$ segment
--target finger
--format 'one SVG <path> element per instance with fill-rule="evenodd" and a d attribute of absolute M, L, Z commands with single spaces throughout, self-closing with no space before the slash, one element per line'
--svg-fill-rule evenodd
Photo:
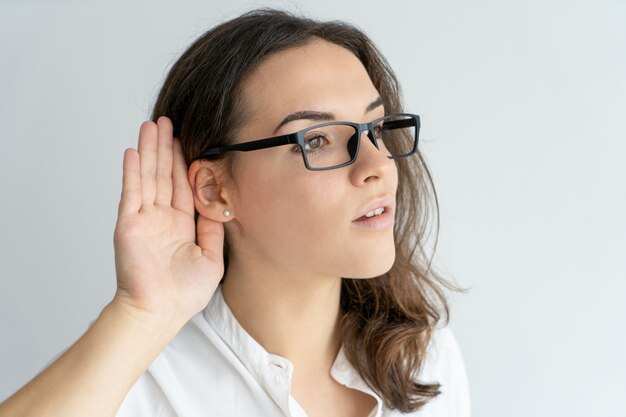
<path fill-rule="evenodd" d="M 118 208 L 118 217 L 122 215 L 130 214 L 138 212 L 141 205 L 141 191 L 140 168 L 139 154 L 134 148 L 127 148 L 124 153 L 123 164 L 123 174 L 121 199 Z"/>
<path fill-rule="evenodd" d="M 141 189 L 142 199 L 142 205 L 154 205 L 156 190 L 156 169 L 157 147 L 157 128 L 155 123 L 151 121 L 146 121 L 141 125 L 138 149 L 140 157 Z"/>
<path fill-rule="evenodd" d="M 207 218 L 199 214 L 197 221 L 197 234 L 198 246 L 200 246 L 204 255 L 217 260 L 223 260 L 224 227 L 222 222 L 214 221 Z"/>
<path fill-rule="evenodd" d="M 173 163 L 173 190 L 172 207 L 182 211 L 194 217 L 194 202 L 192 190 L 188 178 L 188 169 L 184 157 L 181 143 L 179 139 L 175 138 L 173 146 L 174 150 Z"/>
<path fill-rule="evenodd" d="M 156 193 L 155 204 L 158 204 L 170 206 L 172 198 L 172 189 L 173 141 L 173 129 L 172 124 L 169 118 L 165 116 L 160 116 L 157 121 L 158 131 L 158 145 L 157 156 L 156 179 Z"/>

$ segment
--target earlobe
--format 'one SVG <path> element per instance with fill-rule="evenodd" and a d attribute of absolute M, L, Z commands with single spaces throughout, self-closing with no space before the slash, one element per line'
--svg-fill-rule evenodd
<path fill-rule="evenodd" d="M 200 215 L 214 221 L 225 222 L 233 218 L 227 191 L 219 182 L 216 175 L 216 167 L 209 161 L 205 161 L 195 160 L 188 169 L 189 182 L 192 188 L 194 199 L 196 209 Z"/>

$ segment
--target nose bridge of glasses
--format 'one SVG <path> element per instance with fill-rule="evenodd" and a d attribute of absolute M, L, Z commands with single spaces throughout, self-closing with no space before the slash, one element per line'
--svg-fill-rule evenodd
<path fill-rule="evenodd" d="M 360 148 L 364 146 L 369 146 L 366 144 L 362 144 L 359 147 L 358 143 L 361 139 L 364 133 L 369 140 L 364 142 L 369 142 L 375 147 L 378 153 L 380 151 L 380 147 L 378 146 L 377 141 L 372 130 L 368 129 L 368 125 L 362 125 L 359 127 L 360 135 L 357 139 L 358 132 L 355 132 L 348 142 L 348 149 L 350 154 L 352 158 L 356 157 L 357 148 Z M 359 149 L 359 153 L 363 153 L 363 149 Z"/>
<path fill-rule="evenodd" d="M 373 144 L 376 149 L 380 149 L 377 142 L 377 138 L 374 137 L 374 134 L 372 129 L 371 128 L 370 130 L 368 125 L 361 125 L 362 129 L 361 134 L 362 135 L 365 133 L 370 142 Z"/>

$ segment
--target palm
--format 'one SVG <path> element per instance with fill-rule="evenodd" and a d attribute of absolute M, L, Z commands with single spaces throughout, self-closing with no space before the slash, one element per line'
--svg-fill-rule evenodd
<path fill-rule="evenodd" d="M 152 122 L 143 124 L 139 141 L 140 164 L 134 150 L 127 150 L 124 162 L 124 184 L 114 239 L 118 290 L 116 295 L 134 306 L 150 312 L 165 312 L 189 317 L 203 307 L 211 297 L 223 273 L 223 224 L 199 216 L 196 232 L 192 191 L 187 179 L 187 170 L 178 141 L 172 138 L 170 120 L 164 117 L 157 122 L 158 139 Z M 199 239 L 196 245 L 196 233 Z"/>

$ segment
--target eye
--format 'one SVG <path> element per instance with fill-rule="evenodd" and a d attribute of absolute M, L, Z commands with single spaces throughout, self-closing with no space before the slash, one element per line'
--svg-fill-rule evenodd
<path fill-rule="evenodd" d="M 323 146 L 323 142 L 326 141 L 326 138 L 320 135 L 317 135 L 313 137 L 305 140 L 305 145 L 308 146 L 307 152 L 309 150 L 316 151 L 322 148 Z"/>
<path fill-rule="evenodd" d="M 383 129 L 382 126 L 382 122 L 374 126 L 374 136 L 377 138 L 381 138 L 382 136 Z"/>
<path fill-rule="evenodd" d="M 313 154 L 320 151 L 324 146 L 325 144 L 329 143 L 329 142 L 325 135 L 321 133 L 313 133 L 312 135 L 304 140 L 305 144 L 305 149 L 309 154 Z M 296 146 L 292 149 L 294 153 L 300 153 L 300 146 Z"/>

